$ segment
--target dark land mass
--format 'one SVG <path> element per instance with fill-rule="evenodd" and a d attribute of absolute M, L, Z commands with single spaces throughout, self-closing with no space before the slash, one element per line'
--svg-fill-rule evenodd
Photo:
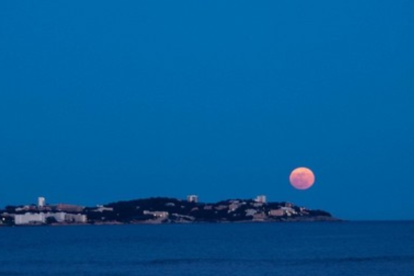
<path fill-rule="evenodd" d="M 35 205 L 23 206 L 9 206 L 0 211 L 1 225 L 57 225 L 80 224 L 129 224 L 152 223 L 198 223 L 251 222 L 272 222 L 295 221 L 339 221 L 328 212 L 321 210 L 312 210 L 286 202 L 258 202 L 254 200 L 232 199 L 211 203 L 201 203 L 165 197 L 150 198 L 116 202 L 94 207 L 86 207 L 71 205 L 48 205 L 40 207 Z M 25 221 L 19 217 L 39 216 L 39 214 L 43 216 L 39 220 Z"/>

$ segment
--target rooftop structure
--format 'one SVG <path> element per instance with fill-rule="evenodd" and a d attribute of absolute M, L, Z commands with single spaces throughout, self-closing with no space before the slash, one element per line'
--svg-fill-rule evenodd
<path fill-rule="evenodd" d="M 265 195 L 260 195 L 255 198 L 255 202 L 260 203 L 266 203 L 267 200 Z"/>
<path fill-rule="evenodd" d="M 59 211 L 69 212 L 73 212 L 77 213 L 78 212 L 82 212 L 84 208 L 85 207 L 71 204 L 63 204 L 61 203 L 56 205 L 56 210 Z"/>
<path fill-rule="evenodd" d="M 198 201 L 198 196 L 196 195 L 188 195 L 187 198 L 187 202 L 193 202 L 197 203 Z"/>
<path fill-rule="evenodd" d="M 38 207 L 44 207 L 46 203 L 45 197 L 38 197 L 38 205 L 37 203 Z"/>

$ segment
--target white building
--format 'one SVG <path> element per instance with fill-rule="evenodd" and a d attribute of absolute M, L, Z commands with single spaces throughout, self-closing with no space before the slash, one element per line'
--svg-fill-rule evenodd
<path fill-rule="evenodd" d="M 97 207 L 94 211 L 93 209 L 93 212 L 102 212 L 107 211 L 112 212 L 113 210 L 113 208 L 111 207 L 106 207 L 102 205 L 97 205 Z"/>
<path fill-rule="evenodd" d="M 268 216 L 274 216 L 278 217 L 283 216 L 285 215 L 285 211 L 282 209 L 273 209 L 271 210 L 270 210 L 268 214 L 270 215 Z"/>
<path fill-rule="evenodd" d="M 52 213 L 51 212 L 45 213 L 30 213 L 28 212 L 24 214 L 17 214 L 14 216 L 16 225 L 33 224 L 44 224 L 48 218 L 53 218 L 59 223 L 67 222 L 86 223 L 87 221 L 87 217 L 86 215 L 78 214 L 69 214 L 64 212 L 60 212 Z"/>
<path fill-rule="evenodd" d="M 266 203 L 267 200 L 265 195 L 260 195 L 255 198 L 255 202 L 260 203 Z"/>
<path fill-rule="evenodd" d="M 45 197 L 38 197 L 38 207 L 44 207 L 46 203 Z"/>
<path fill-rule="evenodd" d="M 143 213 L 145 215 L 151 215 L 155 217 L 156 218 L 167 218 L 169 215 L 169 213 L 164 211 L 152 211 L 144 210 Z"/>
<path fill-rule="evenodd" d="M 247 209 L 246 211 L 245 209 L 246 216 L 252 216 L 256 214 L 257 212 L 257 210 L 253 209 Z"/>
<path fill-rule="evenodd" d="M 66 213 L 65 212 L 49 213 L 50 212 L 46 213 L 46 218 L 52 218 L 52 217 L 58 222 L 63 222 L 65 221 L 65 217 Z"/>
<path fill-rule="evenodd" d="M 286 215 L 290 216 L 298 213 L 291 207 L 282 207 L 280 208 L 284 211 Z"/>
<path fill-rule="evenodd" d="M 87 217 L 86 215 L 78 214 L 70 214 L 66 213 L 65 216 L 65 221 L 67 222 L 82 223 L 86 223 L 87 221 Z"/>
<path fill-rule="evenodd" d="M 189 202 L 193 202 L 197 203 L 198 201 L 198 196 L 196 195 L 188 195 L 187 197 L 187 201 Z"/>
<path fill-rule="evenodd" d="M 46 222 L 46 217 L 44 213 L 27 213 L 23 214 L 16 214 L 15 217 L 15 223 L 16 225 L 29 224 L 42 224 Z"/>
<path fill-rule="evenodd" d="M 238 201 L 235 201 L 227 207 L 229 208 L 228 213 L 231 212 L 233 212 L 238 209 L 241 205 Z"/>

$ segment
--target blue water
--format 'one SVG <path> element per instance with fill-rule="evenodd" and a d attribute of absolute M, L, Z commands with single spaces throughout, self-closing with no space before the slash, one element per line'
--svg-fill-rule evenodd
<path fill-rule="evenodd" d="M 109 275 L 266 275 L 330 275 L 365 275 L 409 276 L 414 275 L 414 222 L 342 222 L 340 223 L 271 223 L 169 225 L 72 226 L 64 227 L 26 227 L 0 228 L 0 275 Z"/>

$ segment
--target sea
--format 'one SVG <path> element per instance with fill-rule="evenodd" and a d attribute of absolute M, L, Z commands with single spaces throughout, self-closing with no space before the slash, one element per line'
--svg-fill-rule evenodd
<path fill-rule="evenodd" d="M 0 228 L 0 275 L 10 276 L 25 275 L 41 276 L 56 275 L 62 276 L 67 275 L 85 276 L 100 275 L 108 276 L 151 275 L 256 275 L 329 276 L 361 275 L 414 276 L 414 222 L 286 222 L 284 223 L 246 223 L 131 225 L 6 227 Z"/>

